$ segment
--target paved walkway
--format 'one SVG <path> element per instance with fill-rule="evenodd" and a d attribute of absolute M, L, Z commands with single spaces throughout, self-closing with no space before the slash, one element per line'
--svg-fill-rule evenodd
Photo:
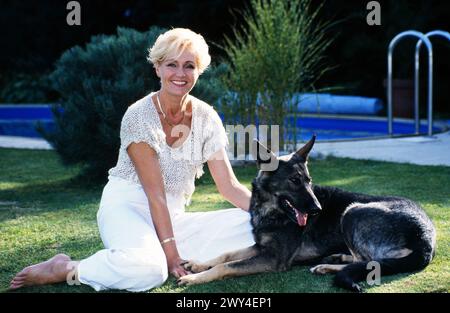
<path fill-rule="evenodd" d="M 395 138 L 358 141 L 333 142 L 319 142 L 315 144 L 313 150 L 325 156 L 347 157 L 355 159 L 365 159 L 424 165 L 441 165 L 450 166 L 450 132 L 446 132 L 430 137 L 426 136 Z"/>
<path fill-rule="evenodd" d="M 368 140 L 333 142 L 317 142 L 313 148 L 314 154 L 325 156 L 347 157 L 357 159 L 365 159 L 424 165 L 439 165 L 450 166 L 450 131 L 430 137 L 425 136 Z M 40 149 L 49 150 L 53 148 L 44 139 L 7 136 L 0 136 L 0 147 L 16 148 L 23 149 Z"/>
<path fill-rule="evenodd" d="M 49 150 L 53 149 L 49 143 L 46 140 L 39 138 L 20 137 L 16 136 L 0 136 L 0 147 L 7 148 L 30 149 L 34 149 Z"/>

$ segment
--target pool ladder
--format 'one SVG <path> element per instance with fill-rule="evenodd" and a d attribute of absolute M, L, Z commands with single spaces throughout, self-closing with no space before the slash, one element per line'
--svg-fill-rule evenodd
<path fill-rule="evenodd" d="M 428 51 L 428 94 L 427 101 L 428 105 L 427 109 L 428 115 L 428 136 L 432 136 L 433 132 L 433 49 L 429 37 L 436 36 L 440 36 L 450 40 L 450 33 L 445 31 L 439 30 L 431 31 L 425 34 L 414 30 L 409 30 L 400 33 L 391 40 L 388 50 L 388 75 L 387 88 L 388 110 L 388 132 L 389 136 L 393 136 L 393 114 L 392 107 L 393 103 L 392 98 L 392 85 L 393 53 L 395 47 L 400 40 L 406 37 L 415 37 L 419 39 L 415 48 L 415 56 L 414 99 L 415 132 L 415 134 L 420 134 L 419 107 L 419 81 L 420 59 L 420 48 L 424 43 Z"/>

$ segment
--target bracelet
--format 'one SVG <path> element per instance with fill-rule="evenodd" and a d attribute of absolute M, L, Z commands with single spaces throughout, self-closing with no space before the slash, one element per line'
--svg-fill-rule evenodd
<path fill-rule="evenodd" d="M 160 242 L 161 246 L 162 245 L 169 242 L 174 241 L 175 241 L 175 238 L 174 237 L 170 237 L 170 238 L 165 239 Z"/>

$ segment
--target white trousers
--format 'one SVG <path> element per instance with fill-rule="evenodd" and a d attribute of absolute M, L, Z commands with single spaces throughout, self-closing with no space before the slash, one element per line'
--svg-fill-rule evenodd
<path fill-rule="evenodd" d="M 97 216 L 98 227 L 105 249 L 99 251 L 93 255 L 81 261 L 78 266 L 78 278 L 81 283 L 89 285 L 97 291 L 107 289 L 121 289 L 135 292 L 148 290 L 163 284 L 168 277 L 168 269 L 165 255 L 158 238 L 151 218 L 148 200 L 145 193 L 140 185 L 115 177 L 110 176 L 109 180 L 104 188 Z M 188 260 L 206 261 L 226 252 L 247 247 L 254 244 L 251 228 L 249 213 L 237 208 L 207 212 L 184 213 L 184 198 L 167 194 L 167 201 L 177 246 L 181 258 Z"/>

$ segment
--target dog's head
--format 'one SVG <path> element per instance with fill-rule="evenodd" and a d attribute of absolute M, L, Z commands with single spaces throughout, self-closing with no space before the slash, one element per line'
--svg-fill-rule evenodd
<path fill-rule="evenodd" d="M 257 165 L 260 170 L 257 176 L 252 183 L 252 193 L 251 210 L 273 211 L 288 218 L 302 227 L 306 225 L 308 215 L 313 215 L 321 212 L 321 206 L 313 192 L 312 185 L 312 180 L 307 167 L 308 156 L 315 142 L 315 136 L 313 136 L 309 142 L 296 152 L 286 156 L 281 157 L 277 157 L 267 148 L 256 140 L 255 143 L 255 157 Z M 262 165 L 270 163 L 277 164 L 276 169 L 272 170 L 264 170 Z"/>

